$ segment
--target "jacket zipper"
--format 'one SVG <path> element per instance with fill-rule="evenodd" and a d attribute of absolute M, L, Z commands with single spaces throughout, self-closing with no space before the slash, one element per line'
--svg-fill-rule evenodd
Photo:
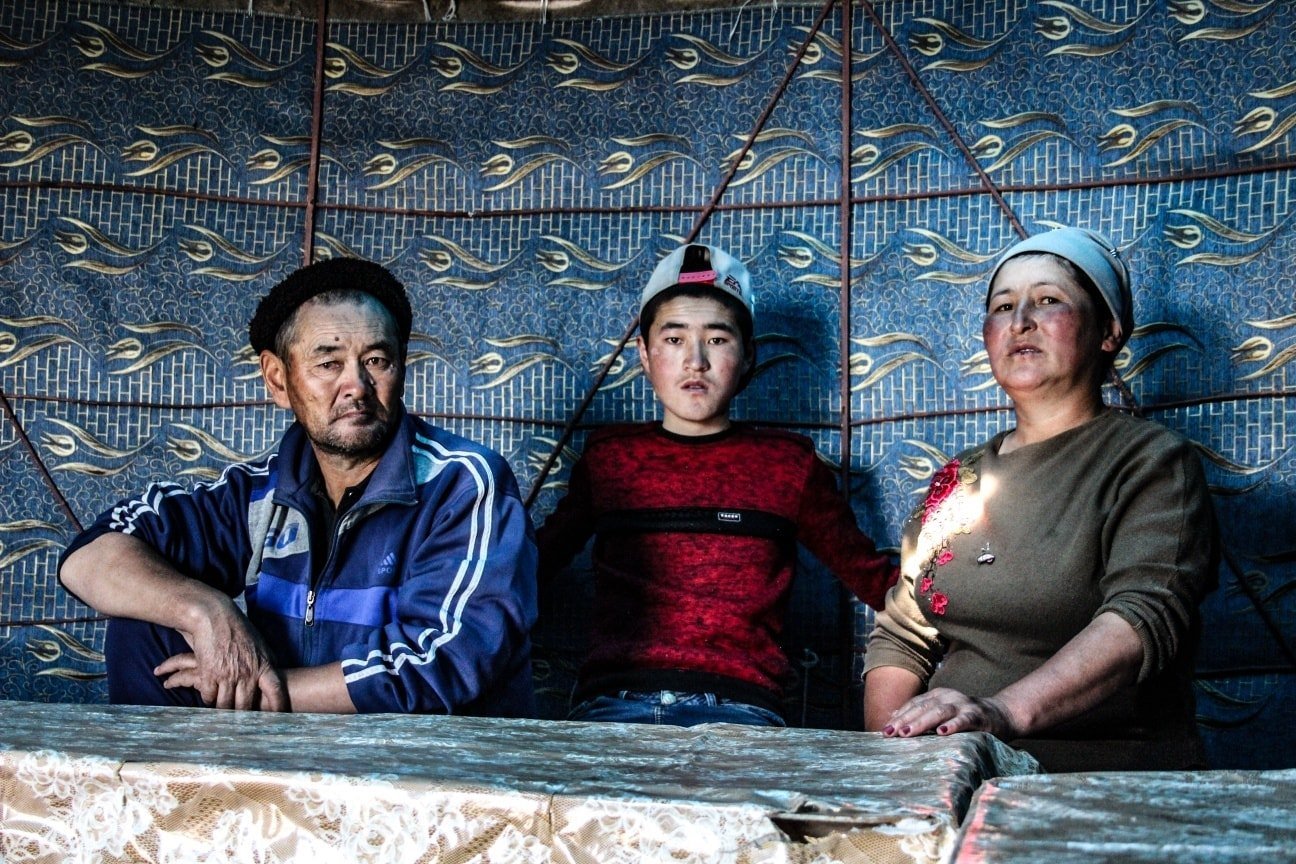
<path fill-rule="evenodd" d="M 352 507 L 339 521 L 330 539 L 328 551 L 324 565 L 312 578 L 306 597 L 306 606 L 303 623 L 306 628 L 312 627 L 315 619 L 315 605 L 317 597 L 317 592 L 323 582 L 325 574 L 330 571 L 341 534 L 349 528 L 358 518 L 355 514 L 356 508 Z"/>
<path fill-rule="evenodd" d="M 328 553 L 323 567 L 312 578 L 308 586 L 303 624 L 305 628 L 312 628 L 315 620 L 315 604 L 326 573 L 330 572 L 341 535 L 356 522 L 381 508 L 383 501 L 369 503 L 362 512 L 358 502 L 343 515 L 330 538 Z"/>
<path fill-rule="evenodd" d="M 345 521 L 345 516 L 338 524 L 330 538 L 327 557 L 324 564 L 317 573 L 312 576 L 306 597 L 306 606 L 303 623 L 306 628 L 312 627 L 315 619 L 315 604 L 317 597 L 317 592 L 323 581 L 324 575 L 328 571 L 333 559 L 337 546 L 338 539 L 343 529 Z"/>
<path fill-rule="evenodd" d="M 315 619 L 315 604 L 317 597 L 317 592 L 323 581 L 324 574 L 328 571 L 333 559 L 337 545 L 338 538 L 343 528 L 343 521 L 339 523 L 330 539 L 328 551 L 324 565 L 312 578 L 306 597 L 306 606 L 304 618 L 304 626 L 308 628 L 312 627 Z"/>

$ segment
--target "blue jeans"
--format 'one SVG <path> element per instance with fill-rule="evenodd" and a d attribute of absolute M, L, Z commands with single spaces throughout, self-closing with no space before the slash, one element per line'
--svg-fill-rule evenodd
<path fill-rule="evenodd" d="M 584 701 L 572 708 L 568 720 L 654 724 L 659 725 L 692 726 L 707 723 L 729 723 L 752 726 L 783 727 L 787 724 L 778 714 L 759 706 L 718 697 L 712 693 L 697 693 L 664 690 L 660 691 L 620 691 L 615 695 L 600 695 Z"/>

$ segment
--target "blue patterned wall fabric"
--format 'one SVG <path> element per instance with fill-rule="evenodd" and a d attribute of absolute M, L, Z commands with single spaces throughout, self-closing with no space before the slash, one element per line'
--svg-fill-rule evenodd
<path fill-rule="evenodd" d="M 941 461 L 1011 422 L 1006 398 L 990 378 L 979 334 L 984 281 L 996 253 L 1025 231 L 1072 223 L 1105 231 L 1130 257 L 1139 326 L 1117 366 L 1145 413 L 1198 442 L 1215 492 L 1230 557 L 1206 606 L 1198 710 L 1216 766 L 1293 766 L 1296 612 L 1296 225 L 1296 6 L 1271 0 L 1008 0 L 748 6 L 731 10 L 505 24 L 328 23 L 241 13 L 209 13 L 84 0 L 13 0 L 0 8 L 0 699 L 102 701 L 102 621 L 56 586 L 54 568 L 62 545 L 109 503 L 157 478 L 198 481 L 272 448 L 289 419 L 265 399 L 245 326 L 263 291 L 311 255 L 357 254 L 385 262 L 411 287 L 416 315 L 406 399 L 412 410 L 499 449 L 512 463 L 539 523 L 554 505 L 589 427 L 655 415 L 634 351 L 612 357 L 631 323 L 638 290 L 659 257 L 693 232 L 747 260 L 758 288 L 760 372 L 737 406 L 738 416 L 807 432 L 842 473 L 861 522 L 883 546 L 896 546 L 901 523 Z M 789 696 L 789 715 L 811 726 L 857 724 L 859 656 L 870 617 L 809 560 L 793 603 L 789 651 L 805 678 Z M 571 607 L 547 608 L 536 674 L 552 714 L 559 714 L 580 641 Z M 607 373 L 555 460 L 553 452 L 604 368 Z M 843 44 L 849 45 L 850 102 L 843 104 Z"/>

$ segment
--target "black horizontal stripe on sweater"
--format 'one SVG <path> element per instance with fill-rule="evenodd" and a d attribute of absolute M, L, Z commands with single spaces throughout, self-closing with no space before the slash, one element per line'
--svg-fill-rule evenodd
<path fill-rule="evenodd" d="M 798 529 L 794 522 L 777 514 L 754 509 L 728 508 L 685 507 L 665 509 L 635 509 L 611 511 L 597 516 L 595 531 L 600 534 L 677 533 L 704 533 L 765 538 L 779 542 L 794 543 Z"/>

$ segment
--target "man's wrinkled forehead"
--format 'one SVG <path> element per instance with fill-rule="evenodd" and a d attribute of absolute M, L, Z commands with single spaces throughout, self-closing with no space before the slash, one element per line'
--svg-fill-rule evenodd
<path fill-rule="evenodd" d="M 387 307 L 370 295 L 356 293 L 336 294 L 318 295 L 301 304 L 286 323 L 292 338 L 291 345 L 296 352 L 312 355 L 321 355 L 338 352 L 358 339 L 364 350 L 385 350 L 394 353 L 399 342 L 396 323 Z"/>

